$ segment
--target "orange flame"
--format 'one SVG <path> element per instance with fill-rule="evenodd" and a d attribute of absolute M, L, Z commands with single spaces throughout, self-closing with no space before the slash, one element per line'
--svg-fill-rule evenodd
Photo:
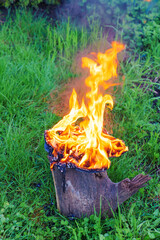
<path fill-rule="evenodd" d="M 117 58 L 117 53 L 122 51 L 125 47 L 122 43 L 112 42 L 112 48 L 107 50 L 105 53 L 97 53 L 97 61 L 84 57 L 82 59 L 82 68 L 88 67 L 90 71 L 90 75 L 85 81 L 86 85 L 91 89 L 86 95 L 89 101 L 86 106 L 83 99 L 80 107 L 77 98 L 77 94 L 74 88 L 70 99 L 69 104 L 71 109 L 68 115 L 64 116 L 62 120 L 57 123 L 52 129 L 45 131 L 46 142 L 53 148 L 52 156 L 57 157 L 58 152 L 63 154 L 63 158 L 59 161 L 62 163 L 73 163 L 76 167 L 86 169 L 95 169 L 110 168 L 110 162 L 109 157 L 118 157 L 124 152 L 128 151 L 128 147 L 125 146 L 124 142 L 109 135 L 103 128 L 103 118 L 106 103 L 108 108 L 113 109 L 113 100 L 111 96 L 107 94 L 103 96 L 99 92 L 99 86 L 102 85 L 104 89 L 105 89 L 118 84 L 110 84 L 105 82 L 113 77 L 117 77 L 117 67 L 118 63 Z M 52 169 L 54 163 L 51 166 Z"/>

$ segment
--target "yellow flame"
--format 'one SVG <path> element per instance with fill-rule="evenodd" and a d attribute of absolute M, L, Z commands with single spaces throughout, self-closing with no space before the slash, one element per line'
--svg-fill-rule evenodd
<path fill-rule="evenodd" d="M 103 130 L 103 121 L 105 106 L 111 109 L 113 108 L 113 100 L 111 96 L 107 94 L 103 96 L 99 92 L 99 86 L 102 85 L 106 89 L 116 84 L 105 83 L 110 79 L 117 76 L 117 67 L 118 63 L 117 58 L 117 53 L 122 51 L 125 47 L 122 43 L 112 42 L 112 48 L 107 50 L 105 53 L 97 53 L 97 61 L 84 57 L 82 59 L 82 68 L 88 67 L 90 71 L 90 75 L 86 78 L 85 82 L 88 87 L 90 87 L 90 91 L 86 95 L 89 101 L 86 107 L 83 99 L 80 107 L 77 98 L 77 94 L 74 88 L 69 102 L 70 110 L 68 115 L 64 116 L 62 120 L 57 123 L 54 127 L 45 133 L 47 143 L 54 148 L 53 155 L 57 156 L 58 152 L 62 153 L 63 157 L 60 162 L 71 163 L 75 164 L 77 167 L 87 169 L 95 169 L 110 168 L 110 162 L 109 157 L 120 156 L 123 152 L 128 151 L 128 147 L 125 146 L 124 142 L 109 135 Z M 78 125 L 77 120 L 80 120 Z"/>

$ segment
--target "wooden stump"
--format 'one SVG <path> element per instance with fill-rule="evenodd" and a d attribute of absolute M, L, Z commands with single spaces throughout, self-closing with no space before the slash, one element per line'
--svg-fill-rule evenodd
<path fill-rule="evenodd" d="M 146 182 L 147 182 L 151 179 L 148 175 L 144 175 L 140 174 L 135 177 L 131 180 L 127 178 L 118 183 L 114 183 L 108 178 L 107 171 L 94 173 L 82 171 L 76 170 L 78 169 L 66 168 L 65 174 L 60 171 L 56 165 L 52 171 L 52 172 L 56 193 L 57 206 L 61 214 L 62 214 L 68 217 L 76 217 L 89 216 L 93 214 L 95 209 L 98 214 L 101 211 L 102 216 L 112 216 L 112 211 L 115 211 L 119 205 L 120 205 L 131 196 L 137 192 L 140 188 L 144 187 Z M 99 209 L 101 205 L 101 210 Z"/>

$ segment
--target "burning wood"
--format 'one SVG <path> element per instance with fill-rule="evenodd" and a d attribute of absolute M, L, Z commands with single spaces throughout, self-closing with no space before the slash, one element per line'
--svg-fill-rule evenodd
<path fill-rule="evenodd" d="M 95 172 L 89 172 L 66 168 L 66 172 L 62 173 L 58 168 L 58 166 L 54 166 L 54 169 L 52 169 L 52 173 L 55 187 L 56 193 L 57 206 L 60 213 L 68 217 L 76 217 L 89 216 L 94 214 L 95 209 L 97 213 L 101 213 L 103 217 L 110 216 L 112 216 L 114 211 L 125 201 L 134 194 L 141 188 L 144 187 L 146 182 L 150 180 L 150 177 L 140 174 L 131 180 L 127 178 L 118 183 L 114 183 L 108 178 L 107 171 Z"/>
<path fill-rule="evenodd" d="M 84 104 L 84 98 L 80 107 L 77 99 L 77 95 L 74 89 L 70 98 L 70 113 L 67 115 L 51 129 L 45 132 L 45 137 L 47 144 L 53 148 L 52 154 L 56 160 L 58 157 L 58 153 L 62 154 L 61 163 L 71 163 L 79 168 L 88 169 L 95 169 L 110 168 L 110 162 L 109 157 L 118 157 L 124 152 L 128 151 L 128 147 L 126 147 L 123 141 L 115 138 L 103 131 L 103 120 L 105 105 L 112 110 L 113 106 L 113 100 L 111 96 L 107 94 L 103 96 L 99 91 L 100 84 L 105 89 L 117 84 L 105 83 L 112 78 L 117 76 L 117 67 L 118 63 L 116 54 L 124 49 L 124 45 L 113 41 L 112 45 L 112 49 L 107 50 L 105 53 L 98 53 L 96 61 L 88 58 L 82 58 L 82 67 L 87 67 L 90 71 L 90 75 L 85 81 L 87 86 L 92 89 L 85 95 L 88 100 L 88 104 Z M 54 161 L 51 167 L 53 167 Z"/>
<path fill-rule="evenodd" d="M 88 58 L 82 58 L 82 68 L 88 67 L 90 71 L 90 75 L 86 78 L 85 82 L 88 87 L 90 87 L 90 91 L 86 94 L 87 104 L 83 98 L 81 105 L 79 105 L 77 98 L 77 94 L 74 88 L 70 99 L 69 104 L 71 109 L 68 115 L 64 116 L 62 120 L 57 123 L 52 129 L 45 131 L 45 147 L 49 154 L 50 165 L 53 175 L 56 192 L 57 202 L 60 212 L 67 216 L 71 214 L 78 217 L 86 214 L 88 215 L 93 213 L 95 206 L 97 211 L 100 203 L 100 199 L 102 196 L 102 213 L 107 211 L 110 216 L 110 206 L 114 211 L 117 207 L 120 204 L 133 194 L 149 180 L 149 177 L 138 175 L 137 177 L 138 181 L 126 179 L 119 183 L 112 183 L 104 169 L 108 169 L 110 166 L 110 157 L 119 157 L 123 153 L 128 151 L 128 147 L 126 147 L 124 142 L 109 135 L 103 127 L 103 121 L 105 106 L 111 109 L 113 108 L 113 100 L 111 96 L 107 94 L 103 96 L 102 95 L 99 90 L 100 85 L 105 89 L 118 84 L 110 84 L 108 81 L 112 78 L 117 76 L 117 67 L 118 63 L 117 58 L 117 54 L 125 48 L 123 44 L 115 42 L 112 42 L 112 48 L 103 53 L 94 54 L 96 57 L 96 61 Z M 85 172 L 76 171 L 78 169 Z M 97 175 L 98 171 L 101 173 Z"/>

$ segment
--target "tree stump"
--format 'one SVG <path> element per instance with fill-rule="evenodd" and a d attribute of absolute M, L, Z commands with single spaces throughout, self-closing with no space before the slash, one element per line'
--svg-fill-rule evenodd
<path fill-rule="evenodd" d="M 135 177 L 131 180 L 127 178 L 117 183 L 113 183 L 109 178 L 106 171 L 91 173 L 93 172 L 80 171 L 74 168 L 66 168 L 65 172 L 60 171 L 56 165 L 55 165 L 52 172 L 56 193 L 57 207 L 60 213 L 68 217 L 75 217 L 79 218 L 83 216 L 88 216 L 93 215 L 95 210 L 97 213 L 101 213 L 103 217 L 107 216 L 112 216 L 112 213 L 117 209 L 118 205 L 120 205 L 126 200 L 134 194 L 141 188 L 145 186 L 145 183 L 151 179 L 148 175 L 144 175 L 140 174 Z"/>

